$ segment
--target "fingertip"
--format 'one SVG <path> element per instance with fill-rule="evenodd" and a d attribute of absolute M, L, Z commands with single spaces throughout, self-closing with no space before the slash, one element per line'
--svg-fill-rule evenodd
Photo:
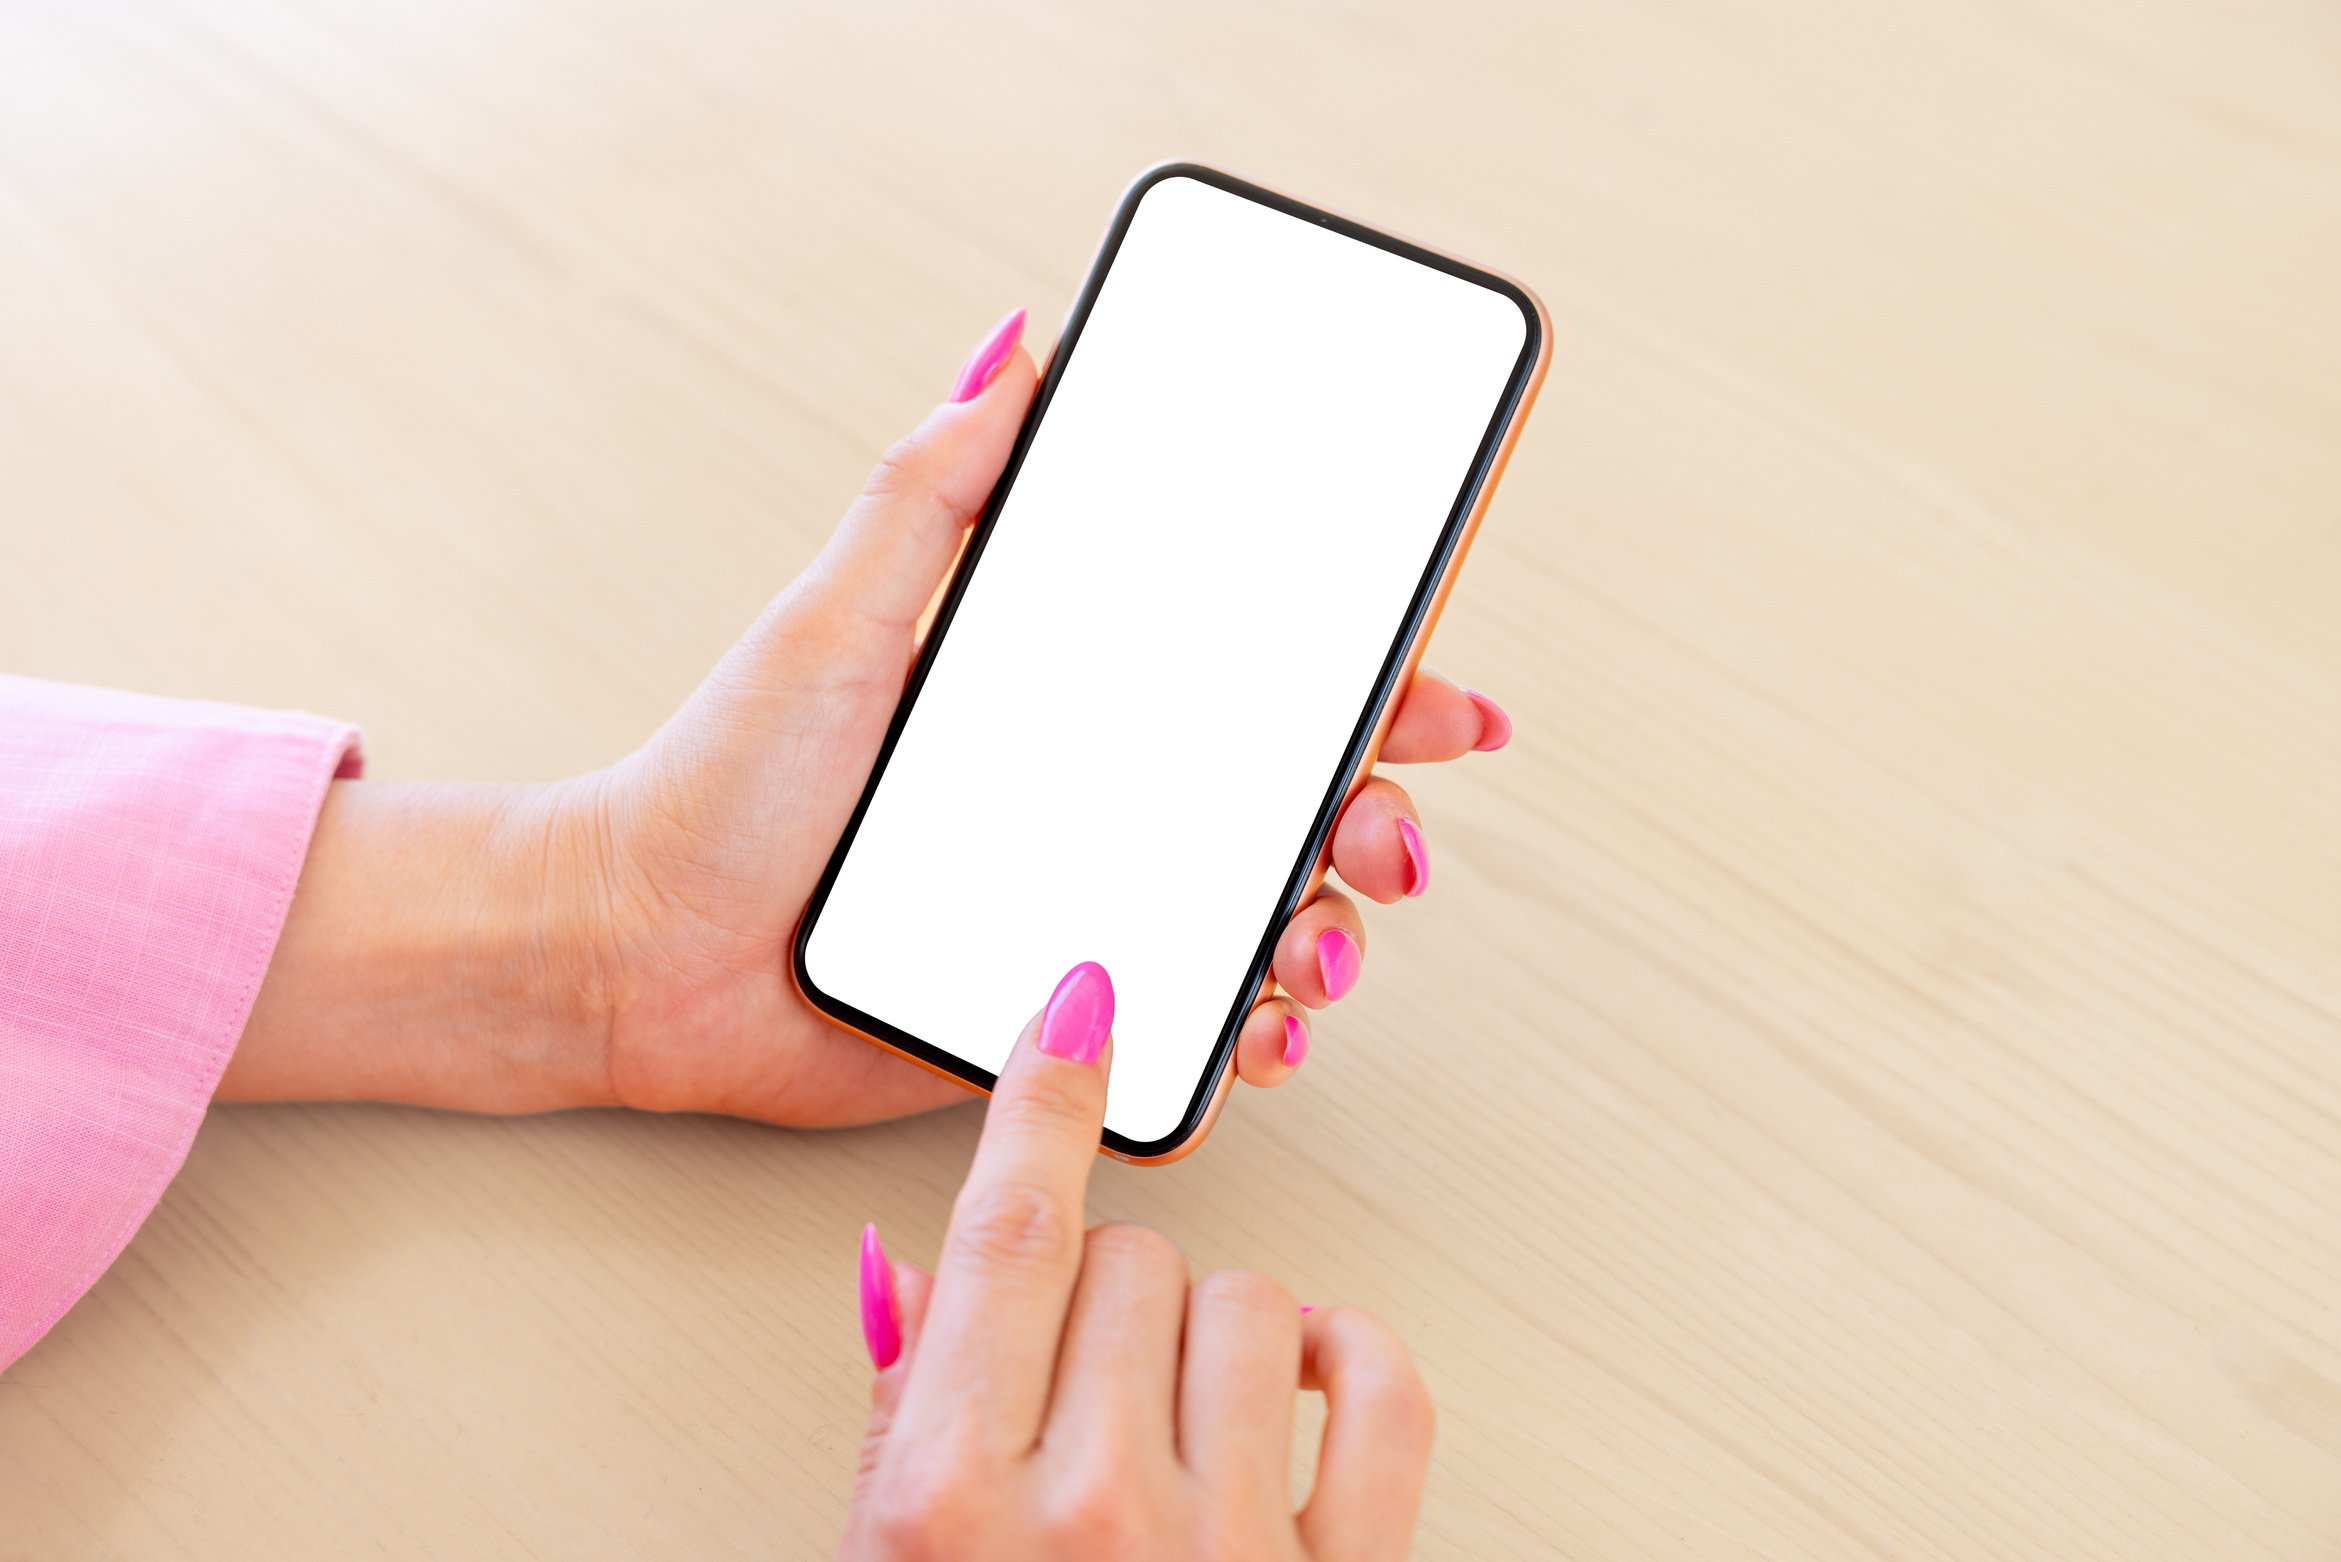
<path fill-rule="evenodd" d="M 1346 885 L 1377 903 L 1389 904 L 1420 892 L 1427 883 L 1427 857 L 1418 826 L 1412 825 L 1413 803 L 1404 788 L 1378 775 L 1367 782 L 1345 808 L 1334 835 L 1331 863 Z M 1411 827 L 1415 832 L 1411 841 L 1406 833 Z"/>
<path fill-rule="evenodd" d="M 1396 828 L 1405 856 L 1405 875 L 1402 893 L 1409 898 L 1418 897 L 1427 889 L 1429 874 L 1427 855 L 1419 827 L 1411 819 L 1401 816 L 1396 821 Z"/>
<path fill-rule="evenodd" d="M 963 403 L 975 400 L 997 380 L 1010 360 L 1018 352 L 1027 320 L 1027 311 L 1020 306 L 1001 319 L 979 343 L 963 365 L 949 396 L 951 403 Z"/>
<path fill-rule="evenodd" d="M 1364 928 L 1356 903 L 1346 894 L 1328 888 L 1292 918 L 1281 935 L 1271 961 L 1280 1003 L 1303 1010 L 1317 1010 L 1341 996 L 1355 981 L 1363 958 Z M 1276 1037 L 1276 1051 L 1280 1056 L 1283 1038 Z"/>
<path fill-rule="evenodd" d="M 897 1259 L 891 1262 L 896 1297 L 897 1317 L 902 1352 L 906 1354 L 913 1348 L 921 1328 L 932 1288 L 932 1276 L 926 1269 L 914 1263 Z"/>
<path fill-rule="evenodd" d="M 1099 962 L 1084 961 L 1065 972 L 1039 1013 L 1028 1021 L 1000 1070 L 992 1090 L 983 1140 L 977 1154 L 978 1167 L 989 1167 L 996 1158 L 1068 1170 L 1077 1140 L 1093 1151 L 1102 1128 L 1114 1047 L 1112 1034 L 1115 1000 L 1110 976 Z"/>
<path fill-rule="evenodd" d="M 1238 1040 L 1236 1056 L 1238 1076 L 1248 1085 L 1269 1089 L 1288 1080 L 1308 1054 L 1310 1030 L 1296 1003 L 1288 995 L 1262 1002 L 1248 1019 Z"/>
<path fill-rule="evenodd" d="M 901 1355 L 902 1333 L 895 1269 L 889 1261 L 874 1223 L 866 1223 L 862 1233 L 859 1258 L 859 1292 L 860 1320 L 864 1340 L 874 1371 L 885 1372 Z"/>
<path fill-rule="evenodd" d="M 891 1342 L 892 1355 L 881 1364 L 877 1344 L 871 1343 L 865 1316 L 865 1344 L 871 1344 L 873 1371 L 871 1396 L 875 1430 L 890 1424 L 901 1403 L 932 1292 L 932 1276 L 914 1262 L 887 1260 L 887 1272 L 893 1293 L 895 1325 Z M 866 1227 L 866 1237 L 875 1233 Z"/>
<path fill-rule="evenodd" d="M 1044 1007 L 1034 1044 L 1040 1052 L 1085 1066 L 1097 1062 L 1105 1049 L 1114 1018 L 1116 998 L 1110 973 L 1096 961 L 1085 961 L 1073 967 L 1060 981 Z"/>
<path fill-rule="evenodd" d="M 1020 345 L 1010 353 L 982 390 L 968 403 L 963 404 L 970 415 L 998 419 L 1012 429 L 1019 423 L 1037 385 L 1039 374 L 1038 361 Z"/>
<path fill-rule="evenodd" d="M 1345 996 L 1355 985 L 1362 969 L 1362 951 L 1357 942 L 1344 928 L 1327 927 L 1315 940 L 1315 954 L 1320 974 L 1321 987 L 1328 1001 L 1336 1001 Z"/>
<path fill-rule="evenodd" d="M 1470 694 L 1431 672 L 1418 672 L 1409 684 L 1379 751 L 1379 760 L 1390 763 L 1429 763 L 1453 760 L 1472 750 L 1485 731 L 1486 720 Z"/>
<path fill-rule="evenodd" d="M 1473 690 L 1463 690 L 1464 694 L 1474 707 L 1481 721 L 1481 732 L 1471 747 L 1478 752 L 1493 752 L 1506 746 L 1513 736 L 1513 725 L 1508 715 L 1492 698 Z"/>

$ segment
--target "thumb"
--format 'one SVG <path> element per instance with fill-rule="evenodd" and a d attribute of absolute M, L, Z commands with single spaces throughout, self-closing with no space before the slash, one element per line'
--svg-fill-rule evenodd
<path fill-rule="evenodd" d="M 950 400 L 936 407 L 914 431 L 886 452 L 809 572 L 805 584 L 828 604 L 889 626 L 913 627 L 933 596 L 999 478 L 1037 383 L 1037 370 L 1020 345 L 1026 314 L 1020 308 L 996 325 L 963 366 Z"/>

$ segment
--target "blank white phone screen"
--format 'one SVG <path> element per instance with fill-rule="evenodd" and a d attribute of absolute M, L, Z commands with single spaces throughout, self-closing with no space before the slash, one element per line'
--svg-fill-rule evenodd
<path fill-rule="evenodd" d="M 1095 959 L 1110 971 L 1117 997 L 1107 1128 L 1146 1145 L 1179 1129 L 1524 347 L 1528 317 L 1507 295 L 1181 174 L 1150 185 L 1141 199 L 804 950 L 806 975 L 830 996 L 993 1073 L 1068 968 Z"/>

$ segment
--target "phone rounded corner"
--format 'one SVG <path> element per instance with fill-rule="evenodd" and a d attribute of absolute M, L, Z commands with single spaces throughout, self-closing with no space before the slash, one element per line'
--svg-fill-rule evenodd
<path fill-rule="evenodd" d="M 791 983 L 800 999 L 818 1014 L 834 1023 L 841 1023 L 834 1003 L 812 978 L 809 965 L 809 945 L 815 919 L 808 915 L 800 919 L 789 941 L 787 968 Z"/>
<path fill-rule="evenodd" d="M 1108 231 L 1118 231 L 1132 219 L 1146 196 L 1159 186 L 1181 178 L 1208 185 L 1216 185 L 1227 176 L 1205 164 L 1184 158 L 1169 158 L 1152 163 L 1139 171 L 1125 187 L 1115 209 L 1116 216 Z"/>
<path fill-rule="evenodd" d="M 1124 192 L 1124 201 L 1133 201 L 1158 184 L 1177 178 L 1187 178 L 1206 183 L 1225 177 L 1220 171 L 1193 159 L 1181 157 L 1173 157 L 1154 161 L 1143 168 L 1131 179 Z"/>
<path fill-rule="evenodd" d="M 1552 323 L 1549 312 L 1539 295 L 1526 284 L 1508 273 L 1475 264 L 1473 268 L 1484 283 L 1513 305 L 1522 317 L 1524 332 L 1521 360 L 1529 366 L 1527 389 L 1530 396 L 1543 376 L 1551 355 Z"/>
<path fill-rule="evenodd" d="M 1520 416 L 1524 417 L 1544 379 L 1552 358 L 1553 346 L 1553 327 L 1550 314 L 1541 297 L 1525 285 L 1515 281 L 1511 283 L 1518 293 L 1517 302 L 1524 302 L 1527 309 L 1531 335 L 1530 349 L 1531 367 L 1522 399 Z"/>
<path fill-rule="evenodd" d="M 1223 1069 L 1219 1080 L 1202 1110 L 1163 1139 L 1135 1144 L 1125 1141 L 1120 1146 L 1111 1142 L 1122 1137 L 1109 1131 L 1105 1142 L 1101 1143 L 1101 1153 L 1134 1166 L 1157 1167 L 1174 1163 L 1194 1153 L 1212 1133 L 1231 1092 L 1236 1073 L 1231 1056 L 1229 1066 Z"/>
<path fill-rule="evenodd" d="M 1101 1134 L 1098 1152 L 1102 1156 L 1137 1167 L 1155 1167 L 1179 1159 L 1190 1153 L 1199 1136 L 1174 1134 L 1163 1140 L 1135 1143 L 1110 1128 Z"/>

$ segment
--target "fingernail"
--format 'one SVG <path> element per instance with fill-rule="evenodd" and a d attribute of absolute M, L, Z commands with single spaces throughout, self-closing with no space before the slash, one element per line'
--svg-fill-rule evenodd
<path fill-rule="evenodd" d="M 1306 1057 L 1309 1045 L 1308 1030 L 1297 1016 L 1287 1014 L 1284 1019 L 1285 1043 L 1281 1060 L 1289 1068 L 1298 1066 Z"/>
<path fill-rule="evenodd" d="M 1314 1309 L 1312 1304 L 1302 1304 L 1299 1308 L 1299 1312 L 1304 1315 L 1311 1313 Z"/>
<path fill-rule="evenodd" d="M 1082 1064 L 1094 1063 L 1101 1053 L 1114 1019 L 1115 999 L 1111 978 L 1103 967 L 1095 962 L 1083 962 L 1067 973 L 1051 995 L 1043 1015 L 1037 1045 L 1042 1052 Z"/>
<path fill-rule="evenodd" d="M 1418 827 L 1410 820 L 1402 818 L 1397 821 L 1397 830 L 1405 850 L 1409 872 L 1403 894 L 1410 897 L 1421 895 L 1427 887 L 1428 877 L 1427 856 Z"/>
<path fill-rule="evenodd" d="M 998 323 L 968 359 L 961 370 L 950 397 L 953 403 L 969 401 L 981 393 L 997 376 L 1017 347 L 1026 321 L 1026 310 L 1019 308 Z"/>
<path fill-rule="evenodd" d="M 1342 928 L 1327 928 L 1318 938 L 1316 948 L 1322 983 L 1328 1000 L 1338 1000 L 1351 990 L 1359 977 L 1361 961 L 1359 947 Z"/>
<path fill-rule="evenodd" d="M 865 1224 L 861 1245 L 859 1287 L 861 1324 L 867 1348 L 875 1370 L 884 1371 L 898 1359 L 902 1344 L 898 1305 L 893 1274 L 874 1224 Z"/>
<path fill-rule="evenodd" d="M 1511 739 L 1513 730 L 1510 718 L 1492 699 L 1475 691 L 1465 690 L 1467 696 L 1480 713 L 1482 729 L 1480 738 L 1473 746 L 1476 751 L 1491 752 L 1503 748 Z"/>

